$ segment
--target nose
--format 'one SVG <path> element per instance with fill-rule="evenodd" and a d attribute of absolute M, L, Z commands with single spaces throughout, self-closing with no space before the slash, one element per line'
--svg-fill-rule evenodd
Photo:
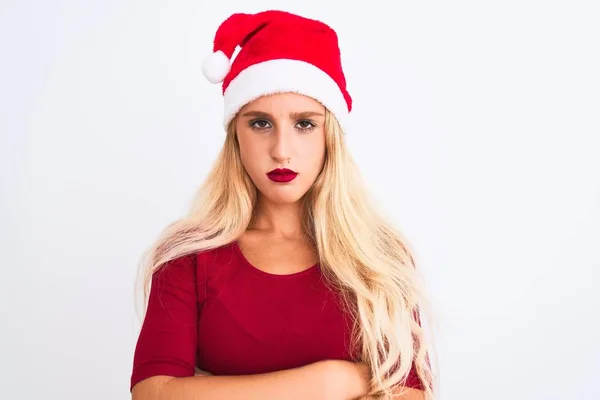
<path fill-rule="evenodd" d="M 271 151 L 271 155 L 273 159 L 277 161 L 278 163 L 282 163 L 289 159 L 290 159 L 293 145 L 292 141 L 293 137 L 292 133 L 284 126 L 287 124 L 278 124 L 273 137 L 273 143 Z"/>

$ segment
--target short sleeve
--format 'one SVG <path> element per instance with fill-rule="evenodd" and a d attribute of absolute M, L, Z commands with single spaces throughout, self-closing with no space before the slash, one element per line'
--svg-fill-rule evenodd
<path fill-rule="evenodd" d="M 130 382 L 130 392 L 135 384 L 151 376 L 162 375 L 177 377 L 194 376 L 196 361 L 198 315 L 198 298 L 197 293 L 195 259 L 193 255 L 181 257 L 166 263 L 155 272 L 152 277 L 147 309 L 137 341 L 133 359 L 133 367 Z"/>
<path fill-rule="evenodd" d="M 405 386 L 414 389 L 425 390 L 423 383 L 418 374 L 414 360 L 413 361 L 411 368 L 406 379 Z M 415 310 L 413 315 L 419 326 L 422 326 L 421 322 L 420 313 L 418 310 Z M 428 362 L 428 357 L 426 361 Z"/>
<path fill-rule="evenodd" d="M 425 390 L 425 386 L 422 381 L 418 374 L 414 358 L 413 361 L 403 386 L 410 388 L 421 390 Z M 421 321 L 420 314 L 417 309 L 413 314 L 420 327 L 421 325 Z M 399 368 L 399 362 L 397 362 L 395 368 Z M 429 363 L 428 357 L 426 357 L 426 362 Z"/>
<path fill-rule="evenodd" d="M 409 372 L 405 382 L 404 386 L 415 389 L 424 390 L 425 388 L 420 378 L 419 377 L 417 372 L 415 363 L 413 362 L 412 366 Z"/>

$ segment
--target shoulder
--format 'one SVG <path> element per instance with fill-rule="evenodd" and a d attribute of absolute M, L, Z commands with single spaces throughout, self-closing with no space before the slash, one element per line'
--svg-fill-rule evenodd
<path fill-rule="evenodd" d="M 198 269 L 202 268 L 208 271 L 213 270 L 217 267 L 226 265 L 231 263 L 235 254 L 232 241 L 232 243 L 226 243 L 217 247 L 212 248 L 195 252 L 192 256 Z"/>
<path fill-rule="evenodd" d="M 215 276 L 214 271 L 221 271 L 228 263 L 231 264 L 231 251 L 229 245 L 219 247 L 200 251 L 196 251 L 176 257 L 170 260 L 165 262 L 154 271 L 152 275 L 152 284 L 156 289 L 156 293 L 163 293 L 169 290 L 175 290 L 182 293 L 187 292 L 192 293 L 198 287 L 203 287 Z"/>
<path fill-rule="evenodd" d="M 156 270 L 155 275 L 166 274 L 192 274 L 197 276 L 198 278 L 207 277 L 212 274 L 214 270 L 227 265 L 230 265 L 235 254 L 231 243 L 214 248 L 196 251 L 177 257 L 166 262 Z"/>
<path fill-rule="evenodd" d="M 183 285 L 189 282 L 193 282 L 196 275 L 196 254 L 188 254 L 174 258 L 163 263 L 152 272 L 152 283 L 153 285 L 161 288 L 174 285 L 176 286 Z"/>

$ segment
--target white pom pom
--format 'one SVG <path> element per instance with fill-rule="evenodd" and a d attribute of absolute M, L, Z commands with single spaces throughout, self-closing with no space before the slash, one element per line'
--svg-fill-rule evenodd
<path fill-rule="evenodd" d="M 212 83 L 219 83 L 223 81 L 230 70 L 230 60 L 223 52 L 219 50 L 211 54 L 204 59 L 202 66 L 202 70 L 205 77 Z"/>

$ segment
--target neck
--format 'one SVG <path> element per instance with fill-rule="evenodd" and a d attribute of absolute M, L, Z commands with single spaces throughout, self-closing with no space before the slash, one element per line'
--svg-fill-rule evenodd
<path fill-rule="evenodd" d="M 299 239 L 304 237 L 302 226 L 302 201 L 291 203 L 274 203 L 260 195 L 254 211 L 254 215 L 248 229 L 256 230 L 262 233 L 276 238 L 289 239 Z"/>

